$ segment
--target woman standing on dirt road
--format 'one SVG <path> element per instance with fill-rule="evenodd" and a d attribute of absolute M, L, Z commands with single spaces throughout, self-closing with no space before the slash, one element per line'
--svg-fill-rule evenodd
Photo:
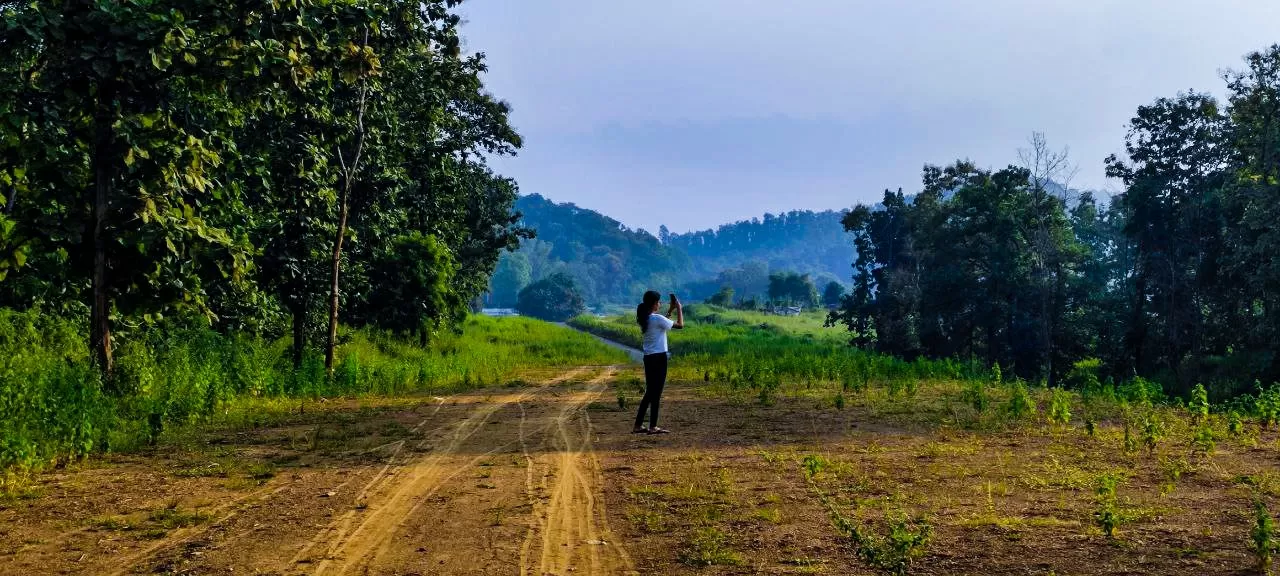
<path fill-rule="evenodd" d="M 660 399 L 666 379 L 669 355 L 667 333 L 672 329 L 682 329 L 684 325 L 682 307 L 675 295 L 670 293 L 670 304 L 666 317 L 658 313 L 661 295 L 655 291 L 647 291 L 644 295 L 641 303 L 637 306 L 636 319 L 643 333 L 643 358 L 646 386 L 634 424 L 633 433 L 664 434 L 669 431 L 657 426 Z M 648 429 L 642 425 L 647 408 L 650 412 Z M 667 316 L 671 316 L 674 311 L 676 320 L 672 321 Z"/>

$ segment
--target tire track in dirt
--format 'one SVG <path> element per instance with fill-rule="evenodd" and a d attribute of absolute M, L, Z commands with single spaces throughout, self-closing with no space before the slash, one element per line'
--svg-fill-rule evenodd
<path fill-rule="evenodd" d="M 229 524 L 240 514 L 246 510 L 266 503 L 290 487 L 286 484 L 281 486 L 268 486 L 207 511 L 216 518 L 207 524 L 183 528 L 170 532 L 165 537 L 126 556 L 111 558 L 114 570 L 101 572 L 107 576 L 122 576 L 137 571 L 140 566 L 166 551 L 198 539 L 206 534 Z M 364 490 L 377 483 L 393 465 L 403 448 L 405 440 L 398 441 L 371 448 L 364 452 L 371 453 L 386 448 L 394 447 L 386 462 Z M 446 398 L 437 398 L 436 406 L 429 415 L 416 424 L 408 433 L 417 434 L 436 415 L 445 404 Z M 239 539 L 251 533 L 252 529 L 238 531 L 230 535 L 222 544 Z M 334 491 L 341 490 L 360 476 L 357 472 L 350 479 L 334 487 Z"/>
<path fill-rule="evenodd" d="M 368 569 L 389 545 L 394 535 L 409 518 L 448 481 L 469 470 L 483 460 L 507 445 L 493 447 L 485 452 L 459 462 L 459 449 L 486 424 L 492 415 L 505 407 L 520 403 L 539 389 L 531 387 L 513 396 L 496 398 L 477 409 L 456 425 L 453 435 L 446 445 L 437 447 L 431 455 L 409 465 L 403 473 L 380 475 L 362 489 L 362 506 L 347 512 L 314 538 L 291 559 L 291 568 L 319 557 L 312 574 L 346 574 Z M 547 381 L 542 387 L 563 383 L 588 371 L 590 367 L 578 367 Z"/>
<path fill-rule="evenodd" d="M 591 574 L 638 574 L 630 557 L 610 530 L 602 494 L 603 479 L 598 462 L 592 451 L 592 425 L 584 408 L 599 397 L 617 370 L 612 367 L 589 383 L 587 391 L 579 401 L 566 403 L 553 421 L 554 432 L 545 439 L 541 476 L 538 488 L 541 494 L 535 494 L 533 476 L 534 462 L 525 447 L 525 455 L 530 463 L 526 486 L 530 499 L 537 503 L 521 551 L 521 576 L 561 575 L 576 571 Z M 541 542 L 535 569 L 532 546 L 536 540 Z"/>

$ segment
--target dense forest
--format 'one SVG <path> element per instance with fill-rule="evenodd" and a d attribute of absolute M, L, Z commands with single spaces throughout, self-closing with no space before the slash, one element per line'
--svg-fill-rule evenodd
<path fill-rule="evenodd" d="M 1087 194 L 1070 205 L 1053 192 L 1052 179 L 1069 166 L 1063 153 L 1054 152 L 1038 137 L 1021 166 L 986 171 L 966 162 L 925 169 L 920 193 L 886 192 L 881 207 L 858 207 L 843 219 L 858 252 L 853 289 L 834 318 L 849 327 L 856 345 L 904 356 L 977 357 L 1029 379 L 1078 383 L 1110 378 L 1121 382 L 1135 375 L 1158 380 L 1181 394 L 1202 382 L 1219 398 L 1252 389 L 1254 380 L 1272 381 L 1280 376 L 1280 315 L 1277 223 L 1280 219 L 1280 45 L 1246 56 L 1247 68 L 1225 74 L 1228 94 L 1224 103 L 1205 93 L 1187 92 L 1140 107 L 1129 126 L 1124 155 L 1106 158 L 1107 174 L 1123 182 L 1125 190 L 1105 204 Z"/>
<path fill-rule="evenodd" d="M 0 466 L 37 466 L 56 455 L 83 453 L 127 437 L 155 437 L 166 424 L 205 416 L 236 395 L 305 395 L 369 389 L 376 380 L 393 388 L 437 381 L 418 359 L 397 364 L 384 356 L 419 354 L 390 342 L 337 352 L 342 343 L 392 332 L 424 343 L 460 325 L 472 300 L 484 293 L 500 253 L 532 234 L 517 224 L 515 183 L 489 170 L 484 158 L 513 153 L 523 142 L 508 122 L 508 106 L 484 90 L 484 55 L 462 52 L 453 0 L 408 3 L 377 0 L 105 2 L 63 0 L 33 3 L 0 2 L 0 355 Z M 360 368 L 356 356 L 387 362 L 383 369 Z"/>
<path fill-rule="evenodd" d="M 425 334 L 460 316 L 469 301 L 485 290 L 499 253 L 527 235 L 511 214 L 516 185 L 485 167 L 484 154 L 511 154 L 522 140 L 507 124 L 508 107 L 482 89 L 483 56 L 462 54 L 451 2 L 324 1 L 305 3 L 189 1 L 156 5 L 70 1 L 3 4 L 0 64 L 0 305 L 18 309 L 35 308 L 85 319 L 96 363 L 110 374 L 116 331 L 153 323 L 171 314 L 205 316 L 216 329 L 293 334 L 295 363 L 301 363 L 311 341 L 320 341 L 330 368 L 339 321 Z"/>
<path fill-rule="evenodd" d="M 518 199 L 515 206 L 522 215 L 519 225 L 535 231 L 537 238 L 523 241 L 518 252 L 503 255 L 493 278 L 488 304 L 500 307 L 513 306 L 522 287 L 559 272 L 571 276 L 586 301 L 594 305 L 633 303 L 646 289 L 679 290 L 693 300 L 707 299 L 725 287 L 731 287 L 739 299 L 767 297 L 770 273 L 808 273 L 819 286 L 847 280 L 854 251 L 841 224 L 842 213 L 799 211 L 721 226 L 717 229 L 672 235 L 663 225 L 656 237 L 643 229 L 633 230 L 601 213 L 569 203 L 557 204 L 535 193 Z"/>

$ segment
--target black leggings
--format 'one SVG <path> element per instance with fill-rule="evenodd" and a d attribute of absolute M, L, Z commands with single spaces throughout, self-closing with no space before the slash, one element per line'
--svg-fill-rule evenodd
<path fill-rule="evenodd" d="M 650 411 L 650 428 L 656 427 L 658 418 L 660 399 L 666 379 L 668 366 L 668 353 L 663 353 L 645 355 L 643 359 L 646 384 L 645 392 L 641 400 L 635 422 L 635 427 L 638 428 L 642 425 L 646 409 Z"/>

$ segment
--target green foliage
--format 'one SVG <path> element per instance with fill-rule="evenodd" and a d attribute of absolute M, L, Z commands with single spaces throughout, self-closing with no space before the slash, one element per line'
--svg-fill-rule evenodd
<path fill-rule="evenodd" d="M 378 305 L 371 308 L 370 321 L 373 325 L 400 333 L 432 333 L 445 322 L 456 322 L 466 315 L 466 304 L 452 287 L 457 271 L 457 265 L 447 247 L 433 236 L 426 236 L 415 231 L 393 238 L 390 248 L 373 262 L 369 273 L 371 289 L 369 301 Z"/>
<path fill-rule="evenodd" d="M 843 337 L 822 327 L 823 315 L 813 312 L 794 317 L 783 317 L 739 310 L 729 310 L 700 304 L 685 306 L 686 328 L 671 335 L 672 348 L 682 359 L 673 369 L 673 377 L 681 377 L 687 369 L 691 379 L 704 380 L 709 374 L 712 381 L 737 389 L 747 388 L 769 401 L 780 384 L 798 380 L 817 380 L 839 384 L 847 391 L 863 391 L 874 381 L 883 381 L 896 388 L 899 394 L 911 392 L 922 379 L 937 378 L 968 380 L 986 372 L 978 363 L 920 358 L 910 362 L 848 347 Z M 602 318 L 586 315 L 574 318 L 569 323 L 575 327 L 638 348 L 641 344 L 641 334 L 632 314 Z"/>
<path fill-rule="evenodd" d="M 531 284 L 520 292 L 516 308 L 521 314 L 549 321 L 562 322 L 574 317 L 583 312 L 586 306 L 572 277 L 562 273 L 557 273 Z"/>
<path fill-rule="evenodd" d="M 490 291 L 492 296 L 491 305 L 506 308 L 515 308 L 519 292 L 532 282 L 532 270 L 527 255 L 521 252 L 503 254 L 490 281 Z"/>
<path fill-rule="evenodd" d="M 1275 425 L 1280 419 L 1280 385 L 1274 384 L 1266 389 L 1262 388 L 1261 384 L 1255 382 L 1255 385 L 1258 389 L 1258 396 L 1255 402 L 1255 407 L 1256 415 L 1261 425 L 1265 428 L 1269 428 Z"/>
<path fill-rule="evenodd" d="M 828 509 L 834 524 L 839 532 L 846 537 L 860 560 L 877 571 L 894 576 L 903 576 L 909 573 L 910 567 L 915 560 L 924 555 L 932 539 L 932 525 L 922 516 L 911 517 L 901 511 L 889 511 L 886 516 L 887 532 L 882 534 L 841 515 L 828 500 Z"/>
<path fill-rule="evenodd" d="M 831 281 L 824 287 L 822 298 L 823 304 L 829 307 L 839 306 L 845 294 L 846 290 L 844 285 L 835 281 Z"/>
<path fill-rule="evenodd" d="M 1126 418 L 1123 429 L 1123 441 L 1122 445 L 1123 451 L 1127 454 L 1131 454 L 1136 451 L 1138 447 L 1137 440 L 1132 434 L 1130 420 Z"/>
<path fill-rule="evenodd" d="M 113 369 L 114 335 L 173 316 L 203 315 L 222 329 L 279 334 L 287 313 L 295 325 L 295 366 L 301 367 L 309 340 L 320 331 L 322 307 L 356 325 L 379 322 L 398 330 L 457 321 L 459 307 L 485 290 L 499 253 L 530 233 L 516 225 L 514 184 L 488 171 L 484 157 L 513 153 L 521 138 L 507 125 L 507 106 L 489 95 L 482 85 L 483 58 L 460 53 L 455 1 L 434 0 L 412 5 L 385 1 L 284 3 L 254 0 L 234 6 L 214 1 L 109 3 L 59 1 L 6 5 L 0 64 L 0 183 L 5 192 L 0 235 L 0 306 L 89 316 L 85 331 L 104 376 Z M 115 378 L 103 380 L 114 394 Z"/>
<path fill-rule="evenodd" d="M 835 211 L 791 211 L 783 214 L 765 214 L 763 218 L 723 225 L 714 230 L 705 230 L 671 235 L 663 244 L 688 256 L 692 281 L 686 284 L 684 290 L 690 293 L 691 299 L 705 298 L 724 285 L 732 286 L 740 297 L 763 297 L 767 289 L 769 271 L 787 270 L 810 275 L 819 286 L 847 276 L 849 263 L 855 258 L 856 254 L 841 226 L 842 213 Z"/>
<path fill-rule="evenodd" d="M 222 335 L 199 323 L 173 321 L 133 332 L 120 343 L 116 380 L 124 394 L 106 395 L 79 324 L 36 311 L 21 313 L 0 309 L 0 487 L 51 465 L 76 459 L 97 451 L 123 449 L 152 442 L 170 431 L 231 415 L 238 404 L 272 398 L 308 398 L 466 389 L 479 379 L 493 385 L 513 377 L 526 367 L 624 363 L 625 355 L 579 333 L 525 318 L 471 318 L 462 323 L 463 334 L 445 333 L 427 350 L 393 335 L 366 329 L 349 333 L 333 377 L 326 375 L 319 355 L 309 355 L 301 367 L 293 369 L 287 340 L 271 341 L 243 335 Z"/>
<path fill-rule="evenodd" d="M 1094 358 L 1086 358 L 1074 362 L 1071 369 L 1063 379 L 1063 384 L 1066 388 L 1079 391 L 1085 394 L 1095 394 L 1103 388 L 1097 376 L 1102 366 L 1101 360 Z"/>
<path fill-rule="evenodd" d="M 1095 523 L 1102 531 L 1105 536 L 1110 539 L 1115 537 L 1117 529 L 1122 522 L 1122 518 L 1118 510 L 1116 491 L 1118 485 L 1122 479 L 1116 475 L 1105 474 L 1096 478 L 1095 495 L 1095 508 L 1093 515 Z"/>
<path fill-rule="evenodd" d="M 1202 384 L 1196 384 L 1191 393 L 1191 399 L 1188 405 L 1188 409 L 1191 415 L 1193 424 L 1201 424 L 1208 420 L 1210 409 L 1207 392 Z"/>
<path fill-rule="evenodd" d="M 728 307 L 733 305 L 735 292 L 731 286 L 723 286 L 718 292 L 706 300 L 708 304 L 724 307 Z"/>
<path fill-rule="evenodd" d="M 1240 394 L 1250 379 L 1280 377 L 1280 306 L 1274 306 L 1274 288 L 1280 281 L 1280 238 L 1273 231 L 1280 214 L 1280 166 L 1274 118 L 1280 117 L 1280 47 L 1280 43 L 1246 55 L 1244 68 L 1224 74 L 1226 99 L 1193 90 L 1139 106 L 1129 123 L 1122 153 L 1105 159 L 1106 173 L 1124 183 L 1124 190 L 1105 204 L 1054 182 L 1069 174 L 1067 154 L 1050 150 L 1041 134 L 1032 135 L 1032 149 L 1019 151 L 1022 166 L 987 171 L 967 161 L 927 167 L 916 192 L 886 191 L 878 206 L 859 206 L 847 213 L 842 224 L 854 236 L 854 292 L 831 317 L 846 326 L 857 346 L 908 357 L 919 355 L 973 357 L 1000 364 L 1019 377 L 1040 380 L 1093 394 L 1106 392 L 1097 382 L 1136 375 L 1159 383 L 1176 397 L 1185 397 L 1202 381 L 1193 409 L 1200 411 L 1207 397 L 1226 398 Z"/>
<path fill-rule="evenodd" d="M 1143 416 L 1141 436 L 1142 443 L 1147 449 L 1149 453 L 1154 454 L 1159 442 L 1164 439 L 1166 431 L 1165 425 L 1161 417 L 1154 411 L 1150 411 Z"/>
<path fill-rule="evenodd" d="M 658 289 L 666 293 L 689 274 L 690 259 L 682 250 L 664 244 L 648 232 L 628 228 L 615 219 L 570 203 L 556 203 L 538 194 L 521 196 L 514 207 L 522 213 L 521 224 L 538 230 L 537 240 L 522 242 L 518 253 L 526 258 L 530 267 L 530 280 L 536 282 L 558 272 L 570 276 L 578 287 L 585 301 L 594 307 L 601 304 L 635 304 L 646 289 Z M 691 302 L 708 296 L 721 286 L 717 285 L 705 293 L 691 294 L 685 299 Z"/>
<path fill-rule="evenodd" d="M 1196 427 L 1192 439 L 1192 444 L 1197 451 L 1206 454 L 1212 454 L 1216 446 L 1214 433 L 1212 428 L 1207 422 Z"/>
<path fill-rule="evenodd" d="M 815 477 L 820 474 L 830 466 L 830 461 L 823 456 L 812 454 L 808 454 L 802 460 L 801 465 L 807 479 L 811 480 Z"/>
<path fill-rule="evenodd" d="M 692 538 L 679 552 L 678 558 L 681 563 L 691 566 L 698 567 L 717 565 L 726 565 L 731 566 L 740 564 L 742 559 L 730 548 L 728 536 L 715 527 L 703 527 L 696 530 Z"/>
<path fill-rule="evenodd" d="M 1019 379 L 1014 382 L 1010 387 L 1010 396 L 1006 408 L 1007 413 L 1015 419 L 1019 420 L 1028 418 L 1036 413 L 1036 406 L 1027 389 L 1024 382 Z"/>
<path fill-rule="evenodd" d="M 1244 428 L 1244 423 L 1239 413 L 1235 410 L 1231 410 L 1228 414 L 1228 431 L 1231 436 L 1238 437 L 1243 434 Z"/>
<path fill-rule="evenodd" d="M 1250 548 L 1254 555 L 1260 572 L 1264 574 L 1270 574 L 1273 556 L 1277 548 L 1273 519 L 1264 501 L 1260 498 L 1256 498 L 1254 502 L 1254 510 L 1255 522 L 1250 532 Z"/>
<path fill-rule="evenodd" d="M 772 302 L 811 308 L 817 306 L 819 302 L 817 288 L 808 274 L 799 274 L 791 272 L 780 272 L 769 275 L 769 284 L 767 290 L 768 299 Z"/>
<path fill-rule="evenodd" d="M 1071 418 L 1070 405 L 1071 401 L 1070 396 L 1066 391 L 1060 388 L 1053 388 L 1047 415 L 1048 420 L 1051 424 L 1064 425 L 1068 424 Z"/>
<path fill-rule="evenodd" d="M 968 403 L 980 414 L 986 411 L 989 402 L 986 391 L 986 385 L 983 379 L 975 379 L 965 382 L 962 392 L 962 400 Z"/>

